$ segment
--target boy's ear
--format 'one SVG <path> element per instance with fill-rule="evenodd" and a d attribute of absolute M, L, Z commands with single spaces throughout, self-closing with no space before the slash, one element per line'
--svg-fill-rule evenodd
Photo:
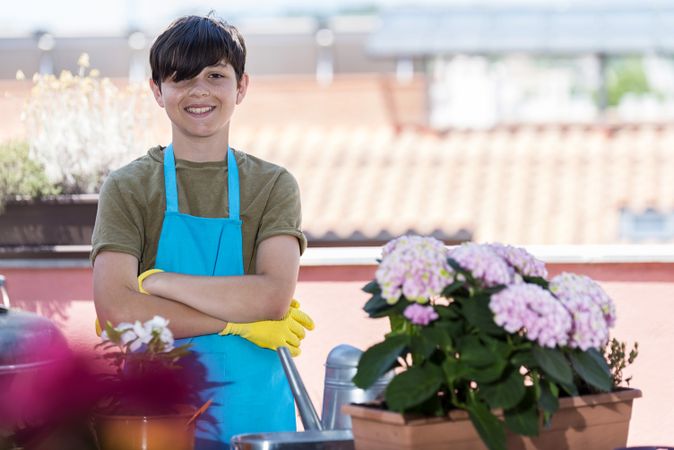
<path fill-rule="evenodd" d="M 164 104 L 161 89 L 154 81 L 151 77 L 149 80 L 149 84 L 152 91 L 155 99 L 159 106 L 163 108 L 164 108 Z"/>
<path fill-rule="evenodd" d="M 247 73 L 243 73 L 241 79 L 237 88 L 237 92 L 236 103 L 238 105 L 242 102 L 245 97 L 247 90 L 249 82 L 249 78 Z"/>

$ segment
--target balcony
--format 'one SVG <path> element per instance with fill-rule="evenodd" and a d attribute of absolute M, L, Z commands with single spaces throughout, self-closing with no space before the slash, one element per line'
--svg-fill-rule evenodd
<path fill-rule="evenodd" d="M 629 437 L 629 445 L 666 444 L 672 442 L 670 431 L 674 425 L 674 384 L 671 380 L 674 373 L 674 358 L 669 357 L 674 346 L 674 334 L 671 330 L 674 313 L 674 246 L 667 245 L 613 246 L 532 246 L 527 249 L 546 262 L 551 276 L 564 271 L 569 271 L 590 276 L 599 282 L 616 303 L 619 319 L 612 335 L 628 343 L 639 342 L 640 354 L 633 366 L 627 369 L 626 376 L 633 376 L 632 385 L 643 390 L 643 398 L 635 402 Z M 373 277 L 380 249 L 375 247 L 309 248 L 303 257 L 296 296 L 316 323 L 316 329 L 303 341 L 302 352 L 296 363 L 314 403 L 319 411 L 321 407 L 325 358 L 329 351 L 338 344 L 347 343 L 363 349 L 377 341 L 387 330 L 387 320 L 370 320 L 361 309 L 368 296 L 359 289 Z M 83 259 L 15 260 L 0 260 L 0 272 L 6 276 L 9 295 L 13 306 L 48 317 L 60 327 L 73 348 L 91 349 L 97 341 L 93 326 L 95 315 L 93 300 L 92 272 L 88 261 Z"/>

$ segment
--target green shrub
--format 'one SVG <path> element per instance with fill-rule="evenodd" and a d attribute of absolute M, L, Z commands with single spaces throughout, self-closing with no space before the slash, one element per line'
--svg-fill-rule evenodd
<path fill-rule="evenodd" d="M 639 94 L 645 94 L 654 92 L 650 85 L 644 68 L 643 59 L 638 57 L 624 57 L 622 58 L 614 58 L 608 62 L 606 83 L 607 84 L 608 106 L 614 107 L 618 105 L 624 95 L 628 93 Z"/>
<path fill-rule="evenodd" d="M 59 193 L 59 189 L 49 182 L 42 166 L 30 158 L 28 144 L 24 142 L 11 141 L 0 144 L 0 214 L 3 210 L 7 200 L 16 197 L 28 197 L 32 198 Z"/>

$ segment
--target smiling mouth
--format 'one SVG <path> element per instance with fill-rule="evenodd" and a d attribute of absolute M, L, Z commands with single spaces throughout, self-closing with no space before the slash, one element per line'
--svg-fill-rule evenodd
<path fill-rule="evenodd" d="M 186 106 L 185 111 L 193 115 L 205 115 L 209 113 L 215 109 L 215 106 L 205 106 L 203 107 L 187 107 Z"/>

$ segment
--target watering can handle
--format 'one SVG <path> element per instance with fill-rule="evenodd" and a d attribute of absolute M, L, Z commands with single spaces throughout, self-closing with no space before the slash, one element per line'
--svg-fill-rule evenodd
<path fill-rule="evenodd" d="M 303 426 L 306 431 L 315 430 L 323 430 L 323 426 L 306 390 L 306 389 L 289 352 L 288 348 L 284 347 L 279 347 L 277 351 L 294 397 L 299 411 Z"/>

